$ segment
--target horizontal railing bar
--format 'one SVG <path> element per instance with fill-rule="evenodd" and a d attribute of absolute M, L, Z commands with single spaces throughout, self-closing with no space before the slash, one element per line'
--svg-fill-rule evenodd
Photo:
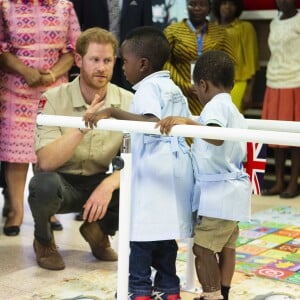
<path fill-rule="evenodd" d="M 288 132 L 271 131 L 251 129 L 223 128 L 219 127 L 201 126 L 201 127 L 193 125 L 176 125 L 171 130 L 170 135 L 176 136 L 191 137 L 222 140 L 243 141 L 247 141 L 271 144 L 296 146 L 300 146 L 300 133 Z M 127 132 L 132 133 L 132 132 L 152 134 L 160 134 L 159 128 L 154 128 L 155 123 L 153 122 L 130 121 L 110 119 L 99 120 L 97 130 L 107 130 Z M 37 118 L 37 124 L 41 125 L 80 128 L 86 128 L 81 117 L 45 115 L 41 114 Z"/>

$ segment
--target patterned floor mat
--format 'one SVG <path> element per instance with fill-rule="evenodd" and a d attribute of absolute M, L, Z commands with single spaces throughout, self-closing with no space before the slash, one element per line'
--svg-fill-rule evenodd
<path fill-rule="evenodd" d="M 240 230 L 240 235 L 237 242 L 236 271 L 245 273 L 279 280 L 300 285 L 300 209 L 285 206 L 270 209 L 257 213 L 253 215 L 252 222 L 239 224 Z M 183 261 L 187 261 L 187 243 L 184 241 L 179 241 L 179 247 L 178 260 Z"/>
<path fill-rule="evenodd" d="M 300 299 L 300 262 L 299 258 L 300 254 L 300 210 L 291 209 L 290 207 L 279 207 L 279 208 L 268 210 L 254 215 L 253 222 L 249 223 L 241 223 L 241 235 L 238 242 L 237 267 L 237 271 L 234 276 L 230 299 L 233 300 L 277 300 Z M 116 270 L 100 270 L 89 272 L 80 277 L 68 278 L 61 282 L 34 292 L 31 297 L 14 298 L 14 300 L 73 300 L 77 299 L 112 300 L 114 299 L 117 283 L 117 277 Z M 179 243 L 179 249 L 177 267 L 177 271 L 183 283 L 187 275 L 186 271 L 187 249 L 187 243 L 183 241 Z M 199 285 L 195 276 L 195 288 Z M 195 298 L 183 296 L 183 300 Z M 280 276 L 277 274 L 285 274 Z"/>
<path fill-rule="evenodd" d="M 289 207 L 278 207 L 255 214 L 252 223 L 240 223 L 240 236 L 237 243 L 237 257 L 236 271 L 238 271 L 259 276 L 266 277 L 300 285 L 300 210 Z"/>

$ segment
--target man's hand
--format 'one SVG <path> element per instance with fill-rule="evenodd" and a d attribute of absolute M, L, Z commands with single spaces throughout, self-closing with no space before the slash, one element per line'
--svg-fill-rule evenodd
<path fill-rule="evenodd" d="M 107 211 L 108 206 L 111 200 L 113 191 L 114 191 L 114 188 L 108 181 L 104 180 L 93 192 L 83 207 L 84 207 L 83 215 L 83 219 L 88 221 L 89 222 L 98 221 L 96 220 L 102 219 L 105 215 Z"/>
<path fill-rule="evenodd" d="M 95 117 L 100 109 L 105 105 L 105 101 L 103 100 L 101 100 L 100 96 L 97 94 L 95 94 L 94 98 L 91 104 L 86 111 L 83 117 L 83 119 L 85 122 L 85 126 L 93 129 L 97 125 L 97 121 L 101 118 L 99 118 L 96 120 L 94 120 Z"/>
<path fill-rule="evenodd" d="M 103 99 L 102 100 L 98 94 L 95 94 L 95 95 L 91 103 L 91 104 L 86 111 L 86 113 L 94 113 L 98 111 L 100 109 L 105 105 L 105 101 Z"/>

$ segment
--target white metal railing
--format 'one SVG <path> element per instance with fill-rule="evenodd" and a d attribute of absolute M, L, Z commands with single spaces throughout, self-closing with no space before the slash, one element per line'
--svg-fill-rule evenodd
<path fill-rule="evenodd" d="M 171 134 L 177 136 L 207 138 L 226 140 L 247 141 L 281 145 L 300 146 L 300 122 L 296 122 L 274 121 L 247 119 L 249 129 L 224 128 L 203 126 L 181 125 L 174 126 L 171 131 Z M 130 229 L 130 213 L 131 185 L 127 182 L 131 175 L 131 153 L 122 153 L 121 157 L 124 159 L 124 167 L 121 171 L 120 194 L 119 231 L 118 254 L 119 255 L 118 266 L 117 300 L 126 300 L 128 292 L 129 249 Z M 153 134 L 160 134 L 159 129 L 155 128 L 155 123 L 149 122 L 126 121 L 109 119 L 105 119 L 98 122 L 97 130 L 104 130 L 121 131 L 125 133 L 130 133 L 135 132 Z M 46 115 L 40 114 L 37 118 L 37 125 L 79 128 L 86 128 L 81 117 L 59 116 Z M 186 279 L 185 286 L 187 290 L 194 290 L 194 282 L 195 272 L 192 259 L 193 255 L 191 250 L 192 246 L 192 242 L 190 238 L 188 246 L 188 259 L 186 273 Z"/>
<path fill-rule="evenodd" d="M 299 137 L 300 129 L 300 122 L 286 122 L 282 121 L 254 120 L 250 119 L 249 129 L 226 128 L 203 126 L 202 127 L 191 125 L 177 125 L 172 128 L 171 135 L 177 136 L 205 138 L 239 141 L 247 141 L 281 145 L 300 146 L 300 141 Z M 154 127 L 155 123 L 151 122 L 129 121 L 109 119 L 105 119 L 98 122 L 98 127 L 95 129 L 103 130 L 107 130 L 127 132 L 135 132 L 153 134 L 160 134 L 159 129 Z M 37 118 L 37 123 L 41 125 L 82 128 L 86 128 L 81 117 L 59 116 L 44 115 L 40 114 Z M 274 128 L 271 130 L 263 130 L 263 128 Z M 285 130 L 280 130 L 281 127 L 285 124 L 284 128 Z M 296 131 L 292 129 L 296 127 Z M 251 129 L 251 125 L 254 129 Z"/>

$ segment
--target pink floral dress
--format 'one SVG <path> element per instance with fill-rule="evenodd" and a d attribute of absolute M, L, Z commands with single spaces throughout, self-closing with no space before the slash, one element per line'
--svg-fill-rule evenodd
<path fill-rule="evenodd" d="M 15 55 L 28 66 L 45 70 L 50 70 L 57 62 L 64 53 L 74 52 L 76 40 L 80 33 L 80 28 L 75 11 L 71 2 L 64 0 L 0 0 L 0 55 L 5 52 L 9 52 Z M 42 93 L 51 87 L 56 86 L 68 81 L 67 74 L 57 79 L 51 86 L 47 86 L 32 88 L 28 86 L 22 76 L 2 71 L 0 65 L 0 161 L 27 163 L 36 163 L 36 156 L 34 150 L 34 133 L 39 101 Z"/>

